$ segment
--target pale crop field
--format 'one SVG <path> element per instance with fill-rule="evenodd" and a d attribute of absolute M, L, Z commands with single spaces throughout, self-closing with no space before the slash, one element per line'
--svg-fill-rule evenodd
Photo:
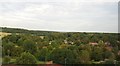
<path fill-rule="evenodd" d="M 8 35 L 11 35 L 11 33 L 0 32 L 0 39 Z"/>

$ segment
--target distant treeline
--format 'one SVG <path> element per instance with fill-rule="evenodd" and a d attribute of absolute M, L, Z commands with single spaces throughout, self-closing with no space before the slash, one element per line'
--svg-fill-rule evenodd
<path fill-rule="evenodd" d="M 35 30 L 37 31 L 33 30 L 30 30 L 17 28 L 10 28 L 4 27 L 0 27 L 1 30 L 2 28 L 2 32 L 13 33 L 22 33 L 31 34 L 42 35 L 46 35 L 52 32 L 49 31 L 39 31 Z"/>
<path fill-rule="evenodd" d="M 46 31 L 34 30 L 30 30 L 18 28 L 10 28 L 4 27 L 0 27 L 0 29 L 3 29 L 0 31 L 4 32 L 13 33 L 26 33 L 40 35 L 47 35 L 51 33 L 60 33 L 56 31 L 57 32 L 53 31 Z M 84 33 L 88 34 L 87 33 L 91 34 L 95 33 L 93 34 L 102 34 L 98 32 L 60 32 L 63 33 L 71 33 L 69 34 L 77 33 L 86 34 Z M 104 34 L 115 34 L 119 36 L 120 36 L 119 33 L 101 33 Z"/>
<path fill-rule="evenodd" d="M 61 32 L 47 31 L 43 31 L 31 30 L 16 28 L 10 28 L 4 27 L 0 27 L 2 30 L 2 32 L 15 33 L 26 34 L 30 34 L 36 36 L 44 36 L 49 37 L 49 41 L 55 40 L 66 39 L 66 37 L 68 41 L 77 41 L 78 43 L 87 44 L 90 42 L 99 42 L 99 40 L 101 40 L 105 42 L 109 42 L 113 45 L 111 46 L 116 46 L 117 45 L 117 41 L 120 41 L 119 36 L 120 38 L 120 34 L 116 33 L 95 33 L 81 32 Z"/>

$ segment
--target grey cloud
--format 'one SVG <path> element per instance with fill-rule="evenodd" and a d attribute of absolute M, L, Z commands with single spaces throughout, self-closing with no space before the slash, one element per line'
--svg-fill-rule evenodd
<path fill-rule="evenodd" d="M 0 13 L 2 13 L 2 15 L 0 15 L 1 20 L 0 23 L 2 23 L 1 26 L 19 27 L 31 29 L 33 29 L 38 30 L 36 29 L 42 30 L 67 31 L 75 31 L 79 32 L 83 31 L 88 32 L 86 31 L 95 32 L 118 32 L 117 29 L 118 31 L 117 12 L 117 7 L 116 2 L 105 2 L 101 3 L 95 2 L 73 2 L 75 3 L 70 2 L 66 3 L 67 2 L 47 2 L 45 3 L 5 3 L 1 5 L 0 6 Z"/>

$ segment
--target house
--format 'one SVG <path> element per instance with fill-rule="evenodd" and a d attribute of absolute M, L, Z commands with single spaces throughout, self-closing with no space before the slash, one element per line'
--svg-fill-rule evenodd
<path fill-rule="evenodd" d="M 64 40 L 64 43 L 67 44 L 68 43 L 67 40 Z"/>
<path fill-rule="evenodd" d="M 47 62 L 45 63 L 47 64 L 53 64 L 53 61 L 49 61 Z"/>
<path fill-rule="evenodd" d="M 51 46 L 52 42 L 52 41 L 50 41 L 49 43 Z"/>
<path fill-rule="evenodd" d="M 41 39 L 44 39 L 44 36 L 40 36 Z"/>
<path fill-rule="evenodd" d="M 43 46 L 42 48 L 47 48 L 47 46 Z"/>
<path fill-rule="evenodd" d="M 69 44 L 72 44 L 73 46 L 74 42 L 73 41 L 69 41 L 68 45 Z"/>
<path fill-rule="evenodd" d="M 89 44 L 93 46 L 98 45 L 98 43 L 94 42 L 90 42 Z"/>

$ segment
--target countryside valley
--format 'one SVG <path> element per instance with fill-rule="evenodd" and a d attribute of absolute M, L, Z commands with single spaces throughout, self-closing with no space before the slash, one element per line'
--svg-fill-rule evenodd
<path fill-rule="evenodd" d="M 0 33 L 0 38 L 2 42 L 2 63 L 5 64 L 120 64 L 120 41 L 118 37 L 120 37 L 120 35 L 117 33 L 96 33 L 78 32 L 63 32 L 45 31 L 40 31 L 21 29 L 15 28 L 11 28 L 1 27 L 2 31 Z"/>

